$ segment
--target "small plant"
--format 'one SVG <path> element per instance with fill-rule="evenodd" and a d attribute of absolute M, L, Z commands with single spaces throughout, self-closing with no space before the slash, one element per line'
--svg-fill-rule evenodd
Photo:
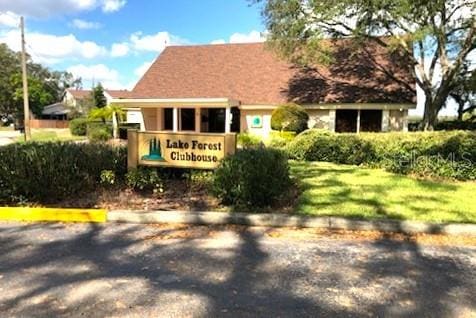
<path fill-rule="evenodd" d="M 292 104 L 284 104 L 273 110 L 271 120 L 271 125 L 272 129 L 280 131 L 289 131 L 299 133 L 307 129 L 308 125 L 309 115 L 303 107 L 296 104 L 290 103 Z"/>
<path fill-rule="evenodd" d="M 107 186 L 111 186 L 115 184 L 116 182 L 116 176 L 114 171 L 110 170 L 104 170 L 102 171 L 101 172 L 100 179 L 100 183 Z"/>
<path fill-rule="evenodd" d="M 163 180 L 159 175 L 157 169 L 145 167 L 138 167 L 140 168 L 130 170 L 125 176 L 126 184 L 127 186 L 136 191 L 143 191 L 164 192 L 164 184 Z"/>

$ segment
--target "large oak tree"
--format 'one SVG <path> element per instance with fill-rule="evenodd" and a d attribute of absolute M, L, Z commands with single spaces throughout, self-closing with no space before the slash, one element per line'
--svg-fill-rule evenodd
<path fill-rule="evenodd" d="M 336 38 L 353 37 L 360 39 L 373 41 L 391 51 L 397 51 L 410 61 L 409 66 L 425 96 L 424 116 L 421 129 L 431 130 L 436 122 L 439 111 L 445 106 L 448 96 L 457 84 L 457 77 L 468 56 L 476 47 L 476 0 L 250 0 L 254 2 L 263 3 L 262 12 L 268 32 L 268 42 L 285 56 L 301 63 L 314 63 L 324 61 L 329 53 L 321 43 L 322 38 Z"/>

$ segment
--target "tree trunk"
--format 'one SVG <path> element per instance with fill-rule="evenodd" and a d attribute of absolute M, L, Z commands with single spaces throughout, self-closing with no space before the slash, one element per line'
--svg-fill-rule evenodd
<path fill-rule="evenodd" d="M 420 124 L 420 130 L 427 131 L 433 131 L 435 125 L 437 120 L 437 116 L 439 108 L 434 107 L 436 106 L 434 102 L 432 100 L 431 96 L 430 96 L 426 94 L 424 109 L 424 113 L 422 122 Z"/>
<path fill-rule="evenodd" d="M 458 121 L 462 121 L 463 119 L 464 107 L 465 103 L 461 100 L 459 100 L 458 103 L 458 111 L 457 109 L 458 115 Z"/>

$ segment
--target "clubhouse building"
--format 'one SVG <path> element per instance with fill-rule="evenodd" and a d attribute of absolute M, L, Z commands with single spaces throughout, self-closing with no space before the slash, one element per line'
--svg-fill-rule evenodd
<path fill-rule="evenodd" d="M 121 106 L 128 111 L 143 114 L 140 120 L 141 130 L 152 131 L 178 131 L 221 133 L 226 132 L 246 132 L 266 137 L 271 130 L 271 112 L 279 105 L 292 102 L 303 106 L 309 114 L 309 128 L 319 128 L 337 132 L 394 131 L 406 131 L 408 110 L 416 107 L 415 80 L 408 67 L 408 63 L 398 53 L 389 53 L 375 44 L 357 45 L 351 39 L 327 41 L 333 52 L 333 62 L 311 67 L 300 67 L 281 58 L 264 43 L 179 46 L 169 46 L 159 56 L 126 98 L 115 98 L 110 102 Z"/>

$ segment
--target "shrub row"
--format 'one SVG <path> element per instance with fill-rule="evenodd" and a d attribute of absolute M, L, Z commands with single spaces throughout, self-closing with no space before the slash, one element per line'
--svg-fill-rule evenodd
<path fill-rule="evenodd" d="M 476 180 L 476 133 L 459 131 L 447 132 L 389 133 L 335 134 L 325 131 L 311 129 L 302 133 L 289 143 L 286 149 L 290 158 L 299 160 L 316 161 L 325 161 L 345 164 L 366 165 L 385 168 L 392 171 L 402 173 L 412 173 L 426 176 L 445 177 L 466 180 Z"/>
<path fill-rule="evenodd" d="M 51 202 L 73 197 L 81 193 L 94 191 L 101 180 L 102 171 L 110 170 L 116 178 L 123 179 L 126 172 L 127 150 L 123 147 L 113 147 L 103 144 L 86 144 L 50 142 L 44 143 L 11 144 L 0 148 L 0 202 L 11 203 L 26 201 L 31 202 Z"/>

